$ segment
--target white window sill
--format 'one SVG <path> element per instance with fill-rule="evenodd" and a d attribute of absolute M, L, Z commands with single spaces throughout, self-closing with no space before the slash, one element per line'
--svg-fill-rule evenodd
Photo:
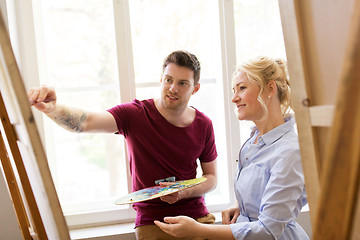
<path fill-rule="evenodd" d="M 70 230 L 70 235 L 72 240 L 107 240 L 111 240 L 115 239 L 120 240 L 124 239 L 129 240 L 135 240 L 134 227 L 134 222 L 129 222 L 131 223 L 126 223 L 110 225 L 95 227 L 93 227 L 77 229 Z"/>
<path fill-rule="evenodd" d="M 70 230 L 70 235 L 72 240 L 136 240 L 134 230 L 134 222 L 129 222 L 131 223 L 126 223 L 111 225 L 95 227 L 76 229 Z M 311 235 L 311 227 L 309 214 L 309 210 L 307 206 L 305 206 L 299 216 L 296 220 L 305 230 L 310 237 Z M 212 214 L 214 214 L 216 218 L 216 223 L 221 223 L 221 212 L 216 212 Z"/>
<path fill-rule="evenodd" d="M 129 240 L 136 240 L 134 230 L 134 222 L 129 222 L 131 223 L 126 223 L 118 224 L 103 226 L 84 228 L 78 229 L 74 229 L 70 230 L 70 235 L 72 240 Z M 217 224 L 221 222 L 221 212 L 212 213 L 215 215 Z"/>

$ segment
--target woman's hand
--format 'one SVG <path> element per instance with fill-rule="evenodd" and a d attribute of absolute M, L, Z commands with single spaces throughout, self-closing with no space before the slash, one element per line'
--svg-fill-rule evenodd
<path fill-rule="evenodd" d="M 228 225 L 229 224 L 235 223 L 237 219 L 240 214 L 240 209 L 237 207 L 233 207 L 222 211 L 222 224 Z"/>
<path fill-rule="evenodd" d="M 197 236 L 200 232 L 199 228 L 200 228 L 201 224 L 189 217 L 183 216 L 179 216 L 177 217 L 165 217 L 164 220 L 165 223 L 156 220 L 156 221 L 153 222 L 165 232 L 175 237 L 180 238 L 189 237 L 193 237 Z"/>

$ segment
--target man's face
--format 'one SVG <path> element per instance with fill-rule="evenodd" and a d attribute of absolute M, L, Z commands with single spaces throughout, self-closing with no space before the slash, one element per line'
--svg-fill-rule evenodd
<path fill-rule="evenodd" d="M 186 67 L 179 66 L 173 63 L 169 63 L 164 70 L 161 80 L 161 99 L 164 106 L 170 109 L 176 110 L 179 109 L 186 108 L 190 99 L 191 95 L 195 93 L 199 88 L 199 84 L 194 86 L 194 72 Z"/>

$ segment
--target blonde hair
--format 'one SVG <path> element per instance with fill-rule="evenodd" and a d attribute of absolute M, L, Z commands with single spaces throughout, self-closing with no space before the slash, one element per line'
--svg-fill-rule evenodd
<path fill-rule="evenodd" d="M 237 67 L 236 71 L 234 72 L 233 79 L 239 71 L 245 74 L 249 81 L 256 84 L 260 87 L 260 91 L 258 96 L 258 100 L 265 112 L 266 117 L 269 112 L 261 96 L 269 82 L 274 81 L 276 84 L 278 92 L 278 98 L 280 102 L 281 111 L 284 118 L 286 118 L 291 108 L 290 86 L 288 73 L 287 68 L 287 64 L 285 60 L 281 59 L 271 59 L 271 58 L 262 56 L 249 61 L 244 63 Z"/>

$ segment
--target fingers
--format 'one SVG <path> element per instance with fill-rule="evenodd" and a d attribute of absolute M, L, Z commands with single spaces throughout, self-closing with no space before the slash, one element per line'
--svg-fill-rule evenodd
<path fill-rule="evenodd" d="M 176 217 L 166 217 L 164 218 L 164 222 L 161 222 L 157 220 L 154 221 L 154 223 L 158 226 L 162 228 L 166 228 L 171 224 L 176 224 L 180 223 L 180 222 L 182 219 L 182 217 L 180 216 Z"/>
<path fill-rule="evenodd" d="M 56 94 L 54 89 L 45 85 L 40 86 L 42 87 L 38 87 L 29 89 L 27 94 L 28 96 L 29 103 L 40 111 L 47 114 L 55 110 L 56 106 Z"/>
<path fill-rule="evenodd" d="M 176 217 L 165 217 L 163 222 L 158 221 L 154 221 L 155 224 L 159 227 L 165 232 L 169 234 L 178 238 L 193 236 L 197 230 L 195 229 L 194 231 L 194 226 L 195 226 L 197 222 L 189 217 L 183 216 L 178 216 Z"/>
<path fill-rule="evenodd" d="M 175 184 L 175 182 L 161 182 L 158 184 L 162 187 L 165 187 L 170 186 Z"/>
<path fill-rule="evenodd" d="M 166 202 L 170 204 L 173 204 L 179 200 L 178 198 L 178 194 L 174 193 L 175 194 L 172 194 L 160 197 L 160 201 L 161 200 L 164 202 Z"/>
<path fill-rule="evenodd" d="M 28 91 L 28 98 L 31 105 L 34 105 L 38 103 L 52 101 L 56 100 L 56 97 L 54 89 L 45 85 L 40 86 L 42 87 L 32 88 Z"/>
<path fill-rule="evenodd" d="M 165 196 L 160 197 L 160 201 L 161 200 L 170 204 L 172 204 L 178 201 L 178 195 L 177 193 L 173 193 Z M 166 187 L 170 186 L 174 184 L 173 182 L 161 182 L 158 184 L 162 187 Z"/>
<path fill-rule="evenodd" d="M 181 191 L 177 192 L 167 195 L 160 197 L 161 200 L 170 204 L 174 204 L 175 203 L 181 199 Z"/>
<path fill-rule="evenodd" d="M 232 218 L 230 222 L 230 224 L 235 223 L 240 214 L 240 210 L 238 209 L 236 209 Z"/>
<path fill-rule="evenodd" d="M 228 210 L 224 210 L 223 212 L 222 210 L 222 224 L 228 225 L 229 223 L 230 225 L 230 214 Z"/>
<path fill-rule="evenodd" d="M 223 211 L 222 212 L 222 223 L 226 225 L 231 224 L 235 222 L 240 214 L 240 212 L 239 208 L 230 208 Z"/>
<path fill-rule="evenodd" d="M 179 223 L 179 222 L 181 219 L 181 217 L 165 217 L 164 219 L 164 223 L 165 222 L 169 224 L 174 224 Z"/>
<path fill-rule="evenodd" d="M 161 229 L 166 228 L 167 224 L 159 221 L 157 220 L 154 221 L 155 225 L 156 225 L 161 228 Z"/>
<path fill-rule="evenodd" d="M 163 231 L 166 233 L 170 234 L 170 228 L 171 226 L 169 224 L 161 222 L 157 220 L 154 221 L 155 225 L 156 225 Z"/>
<path fill-rule="evenodd" d="M 176 224 L 178 221 L 175 219 L 178 217 L 165 217 L 164 220 L 164 222 L 161 222 L 157 220 L 154 221 L 155 224 L 165 232 L 171 235 L 174 235 L 174 225 L 172 224 Z"/>
<path fill-rule="evenodd" d="M 28 91 L 28 96 L 29 102 L 32 106 L 33 105 L 38 101 L 36 101 L 38 98 L 40 91 L 41 90 L 37 88 L 33 88 Z"/>

